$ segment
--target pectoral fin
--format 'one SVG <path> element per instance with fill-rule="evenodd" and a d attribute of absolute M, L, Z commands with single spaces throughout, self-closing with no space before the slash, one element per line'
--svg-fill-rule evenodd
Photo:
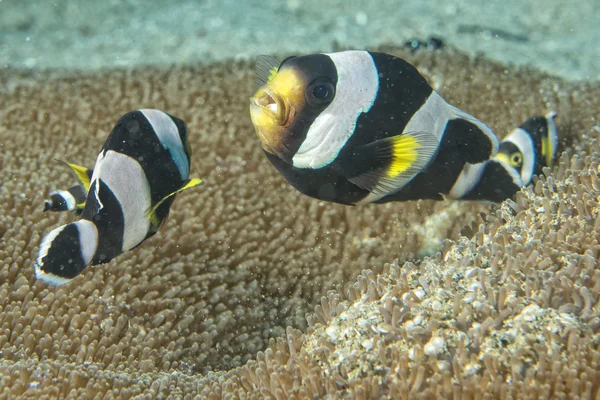
<path fill-rule="evenodd" d="M 70 163 L 57 159 L 55 160 L 68 166 L 75 174 L 78 180 L 84 189 L 86 194 L 89 191 L 90 183 L 93 172 L 93 170 L 74 164 Z"/>
<path fill-rule="evenodd" d="M 148 218 L 154 226 L 159 226 L 161 222 L 158 219 L 156 215 L 156 210 L 168 199 L 176 194 L 191 188 L 204 184 L 202 180 L 197 178 L 193 178 L 185 182 L 182 187 L 169 194 L 163 198 L 150 210 L 148 214 Z"/>
<path fill-rule="evenodd" d="M 427 167 L 435 155 L 439 144 L 437 137 L 427 132 L 410 132 L 377 141 L 358 148 L 348 162 L 355 164 L 352 169 L 366 171 L 348 178 L 350 182 L 370 192 L 373 196 L 380 198 L 398 191 L 404 186 L 417 174 Z"/>

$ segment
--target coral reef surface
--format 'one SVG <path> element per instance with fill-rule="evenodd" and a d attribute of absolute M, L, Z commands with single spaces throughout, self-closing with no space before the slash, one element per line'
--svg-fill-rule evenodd
<path fill-rule="evenodd" d="M 30 397 L 91 398 L 131 397 L 234 398 L 434 398 L 465 398 L 599 397 L 600 273 L 597 268 L 600 188 L 596 120 L 600 103 L 600 85 L 589 83 L 571 83 L 527 69 L 518 70 L 450 50 L 411 55 L 395 48 L 382 48 L 412 61 L 450 102 L 482 119 L 501 136 L 530 116 L 557 109 L 564 153 L 557 168 L 499 207 L 463 202 L 419 202 L 347 207 L 313 201 L 290 188 L 264 158 L 248 117 L 247 98 L 252 91 L 253 66 L 240 61 L 200 66 L 108 70 L 87 74 L 9 70 L 0 71 L 0 300 L 0 398 Z M 35 280 L 32 266 L 42 234 L 73 216 L 41 213 L 43 199 L 49 190 L 71 186 L 73 178 L 53 157 L 91 166 L 114 121 L 127 110 L 145 107 L 161 108 L 189 122 L 193 174 L 208 182 L 199 190 L 179 196 L 163 229 L 139 248 L 103 265 L 90 268 L 71 285 L 53 288 Z"/>

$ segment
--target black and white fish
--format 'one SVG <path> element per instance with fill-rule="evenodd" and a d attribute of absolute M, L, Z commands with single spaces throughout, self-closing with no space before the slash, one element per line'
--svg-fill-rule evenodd
<path fill-rule="evenodd" d="M 512 196 L 524 182 L 516 169 L 504 160 L 494 158 L 500 148 L 497 137 L 483 122 L 449 104 L 431 88 L 424 77 L 408 62 L 388 54 L 364 51 L 345 51 L 286 58 L 280 65 L 271 57 L 259 57 L 257 64 L 257 82 L 260 87 L 250 101 L 251 118 L 267 157 L 292 186 L 306 195 L 323 200 L 345 204 L 448 198 L 499 201 Z M 551 165 L 553 157 L 544 159 L 544 165 Z"/>
<path fill-rule="evenodd" d="M 523 184 L 526 185 L 531 181 L 533 175 L 537 175 L 541 174 L 544 167 L 552 165 L 555 158 L 558 145 L 558 133 L 555 121 L 556 113 L 552 111 L 544 116 L 538 116 L 530 118 L 504 138 L 500 145 L 499 152 L 494 158 L 499 160 L 503 160 L 517 170 L 521 177 Z"/>
<path fill-rule="evenodd" d="M 97 158 L 89 183 L 87 198 L 79 220 L 54 229 L 43 238 L 35 266 L 36 277 L 51 284 L 62 285 L 78 275 L 89 265 L 108 262 L 116 256 L 137 246 L 156 233 L 167 217 L 176 194 L 203 182 L 199 179 L 189 179 L 191 150 L 188 141 L 185 122 L 160 110 L 142 109 L 125 114 L 117 123 L 109 135 Z"/>
<path fill-rule="evenodd" d="M 44 211 L 52 211 L 56 212 L 71 211 L 79 215 L 83 210 L 89 189 L 90 182 L 93 171 L 84 167 L 69 163 L 57 160 L 71 168 L 76 175 L 80 183 L 66 190 L 57 190 L 49 193 L 49 199 L 45 200 L 44 205 Z"/>

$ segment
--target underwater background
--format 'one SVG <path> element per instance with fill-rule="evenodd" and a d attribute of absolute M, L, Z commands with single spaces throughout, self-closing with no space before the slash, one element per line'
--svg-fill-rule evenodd
<path fill-rule="evenodd" d="M 478 0 L 422 1 L 290 0 L 276 1 L 196 0 L 168 2 L 157 0 L 109 0 L 98 3 L 82 0 L 33 1 L 2 0 L 0 18 L 0 66 L 17 67 L 91 69 L 100 67 L 210 62 L 232 58 L 247 59 L 259 54 L 305 54 L 345 48 L 363 49 L 388 44 L 399 45 L 410 39 L 425 39 L 433 34 L 468 54 L 482 53 L 499 62 L 534 66 L 551 73 L 573 79 L 598 79 L 600 72 L 599 28 L 600 17 L 598 0 L 583 0 L 571 5 L 559 0 L 522 0 L 488 1 Z"/>
<path fill-rule="evenodd" d="M 211 398 L 600 398 L 600 195 L 598 123 L 600 116 L 600 1 L 365 1 L 290 0 L 286 1 L 58 1 L 0 0 L 0 398 Z M 411 61 L 446 99 L 485 122 L 501 137 L 530 116 L 557 110 L 562 154 L 555 169 L 502 205 L 427 201 L 348 207 L 313 200 L 293 190 L 264 158 L 248 114 L 248 99 L 254 91 L 254 59 L 257 54 L 295 55 L 348 48 L 382 50 Z M 42 235 L 74 217 L 41 212 L 48 191 L 72 185 L 73 177 L 52 159 L 59 158 L 91 166 L 116 119 L 125 112 L 142 107 L 160 108 L 184 119 L 189 126 L 193 174 L 206 180 L 205 186 L 178 196 L 166 224 L 154 238 L 109 263 L 90 268 L 72 285 L 54 288 L 36 280 L 32 270 Z M 426 48 L 432 35 L 444 41 L 443 49 Z M 416 39 L 425 44 L 415 51 L 406 42 Z"/>

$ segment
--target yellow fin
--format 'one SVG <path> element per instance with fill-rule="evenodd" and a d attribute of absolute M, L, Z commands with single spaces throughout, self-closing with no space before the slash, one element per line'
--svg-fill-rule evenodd
<path fill-rule="evenodd" d="M 269 72 L 269 77 L 268 75 L 267 83 L 271 82 L 277 74 L 278 70 L 278 67 L 273 67 Z"/>
<path fill-rule="evenodd" d="M 180 188 L 164 197 L 152 208 L 148 214 L 148 218 L 154 226 L 158 226 L 161 221 L 158 221 L 155 213 L 159 206 L 165 202 L 168 199 L 176 194 L 193 187 L 198 186 L 204 184 L 203 180 L 196 178 L 191 179 L 184 185 Z"/>
<path fill-rule="evenodd" d="M 63 161 L 64 160 L 55 159 L 55 160 L 68 166 L 74 172 L 80 183 L 84 187 L 86 194 L 89 190 L 92 172 L 92 170 L 81 166 Z"/>
<path fill-rule="evenodd" d="M 386 172 L 387 178 L 395 178 L 410 168 L 418 158 L 418 150 L 421 146 L 416 136 L 408 134 L 404 135 L 401 135 L 391 138 L 392 142 L 392 161 Z"/>
<path fill-rule="evenodd" d="M 357 186 L 372 193 L 364 199 L 368 202 L 374 201 L 402 189 L 417 174 L 427 167 L 435 155 L 439 145 L 439 138 L 430 132 L 422 131 L 414 131 L 376 141 L 357 149 L 358 158 L 363 161 L 364 165 L 357 164 L 359 169 L 366 169 L 367 171 L 354 176 L 349 176 L 348 180 Z"/>
<path fill-rule="evenodd" d="M 553 158 L 555 150 L 552 148 L 552 144 L 549 136 L 547 136 L 542 138 L 541 145 L 542 145 L 541 152 L 542 156 L 544 156 L 546 164 L 546 166 L 551 167 L 552 167 L 553 162 Z"/>

